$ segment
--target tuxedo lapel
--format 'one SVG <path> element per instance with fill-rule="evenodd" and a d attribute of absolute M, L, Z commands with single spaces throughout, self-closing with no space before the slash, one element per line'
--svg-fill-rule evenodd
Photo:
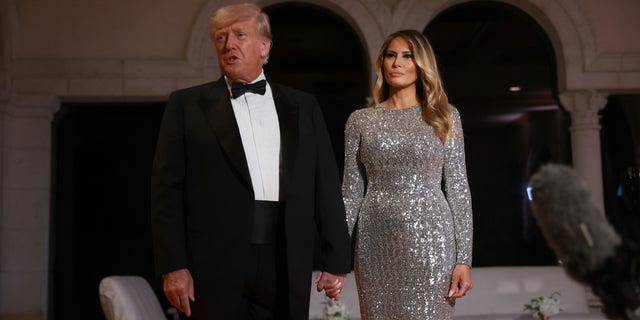
<path fill-rule="evenodd" d="M 238 127 L 230 100 L 229 93 L 223 78 L 213 83 L 200 102 L 200 106 L 204 112 L 222 148 L 239 174 L 251 188 L 251 180 L 247 162 Z"/>
<path fill-rule="evenodd" d="M 294 167 L 298 146 L 299 138 L 298 118 L 299 114 L 298 106 L 290 102 L 287 96 L 275 85 L 269 81 L 272 91 L 279 122 L 281 141 L 282 166 L 283 172 L 282 177 L 287 178 L 291 174 Z"/>
<path fill-rule="evenodd" d="M 229 93 L 223 78 L 213 82 L 199 104 L 203 111 L 220 143 L 222 148 L 245 182 L 251 187 L 251 180 L 247 162 L 238 127 L 230 100 Z M 278 86 L 270 82 L 279 123 L 280 130 L 283 177 L 287 178 L 293 169 L 298 147 L 299 134 L 298 121 L 298 106 L 290 102 L 287 96 L 280 90 Z"/>

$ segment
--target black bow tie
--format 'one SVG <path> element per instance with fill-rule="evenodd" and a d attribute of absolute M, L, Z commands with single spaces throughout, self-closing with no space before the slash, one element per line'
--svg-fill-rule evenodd
<path fill-rule="evenodd" d="M 235 82 L 231 85 L 232 97 L 235 99 L 247 92 L 252 92 L 257 94 L 264 95 L 266 88 L 266 80 L 261 80 L 254 83 L 248 84 L 243 84 Z"/>

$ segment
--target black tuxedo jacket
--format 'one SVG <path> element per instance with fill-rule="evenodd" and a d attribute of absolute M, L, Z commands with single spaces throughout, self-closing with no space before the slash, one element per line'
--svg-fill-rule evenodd
<path fill-rule="evenodd" d="M 250 245 L 254 194 L 242 143 L 225 81 L 222 77 L 217 81 L 173 92 L 166 107 L 159 134 L 153 167 L 151 191 L 151 209 L 156 271 L 161 274 L 187 267 L 193 276 L 197 302 L 199 296 L 214 296 L 212 303 L 219 304 L 222 313 L 220 319 L 233 319 L 233 310 L 240 302 Z M 348 273 L 350 269 L 350 241 L 347 230 L 338 174 L 329 137 L 319 105 L 313 96 L 269 81 L 272 90 L 280 127 L 281 141 L 281 173 L 280 190 L 285 207 L 285 227 L 290 309 L 292 319 L 307 319 L 315 238 L 321 241 L 323 270 L 333 273 Z"/>

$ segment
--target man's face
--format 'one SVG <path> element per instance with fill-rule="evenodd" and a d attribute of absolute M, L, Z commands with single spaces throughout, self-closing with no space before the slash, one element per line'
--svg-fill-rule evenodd
<path fill-rule="evenodd" d="M 258 35 L 256 25 L 253 19 L 238 21 L 219 29 L 212 35 L 217 53 L 219 65 L 223 74 L 233 82 L 247 83 L 258 77 L 262 69 L 263 59 L 268 55 L 270 48 L 270 41 Z"/>

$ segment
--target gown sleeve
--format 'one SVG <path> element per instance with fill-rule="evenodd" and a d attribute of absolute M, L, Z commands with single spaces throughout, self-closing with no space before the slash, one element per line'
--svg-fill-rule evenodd
<path fill-rule="evenodd" d="M 452 131 L 445 144 L 445 149 L 443 168 L 444 191 L 452 213 L 454 222 L 456 247 L 456 264 L 465 264 L 471 266 L 472 260 L 473 224 L 471 201 L 471 197 L 467 178 L 465 160 L 464 140 L 460 116 L 456 108 L 451 106 L 451 115 L 453 124 Z"/>
<path fill-rule="evenodd" d="M 347 223 L 349 232 L 349 235 L 353 235 L 355 226 L 358 220 L 360 209 L 364 195 L 366 183 L 366 179 L 364 167 L 359 157 L 359 153 L 361 140 L 361 133 L 358 122 L 357 111 L 350 115 L 345 126 L 345 152 L 342 191 L 345 206 Z"/>

